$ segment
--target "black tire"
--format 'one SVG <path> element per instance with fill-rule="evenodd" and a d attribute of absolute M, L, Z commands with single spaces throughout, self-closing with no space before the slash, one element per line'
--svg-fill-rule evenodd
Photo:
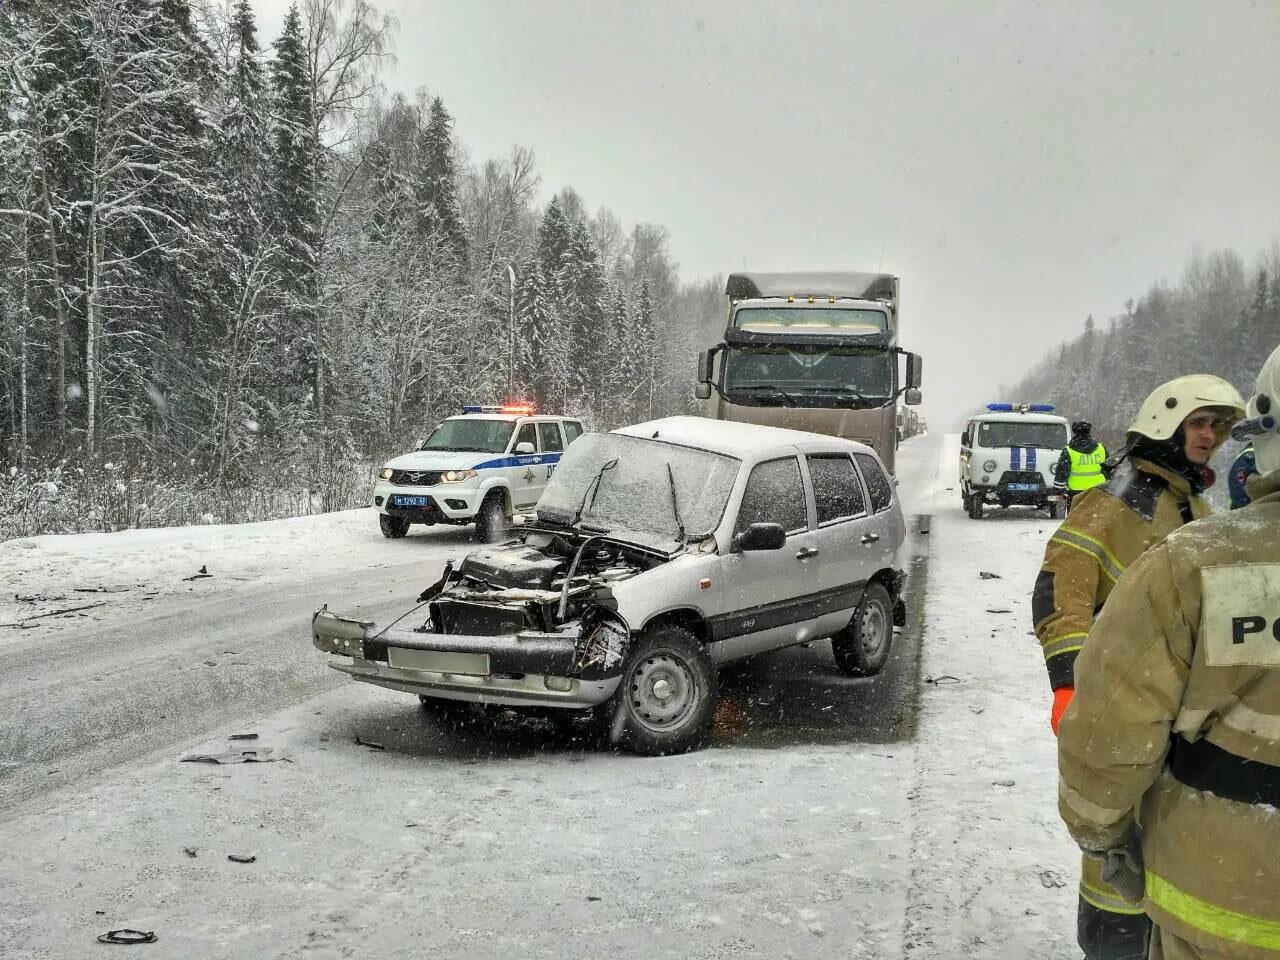
<path fill-rule="evenodd" d="M 893 638 L 893 604 L 887 591 L 880 583 L 872 583 L 867 588 L 849 625 L 840 633 L 832 637 L 832 651 L 838 666 L 847 676 L 858 677 L 874 676 L 882 670 L 890 654 Z"/>
<path fill-rule="evenodd" d="M 478 537 L 482 543 L 491 544 L 500 542 L 506 538 L 509 530 L 509 520 L 506 514 L 501 494 L 495 493 L 488 496 L 481 506 L 476 515 L 475 522 Z"/>
<path fill-rule="evenodd" d="M 983 494 L 979 493 L 975 493 L 970 495 L 967 512 L 970 519 L 982 519 L 984 506 L 983 498 Z"/>
<path fill-rule="evenodd" d="M 379 514 L 379 522 L 382 534 L 388 539 L 398 539 L 406 536 L 410 527 L 410 521 L 406 518 L 383 514 Z"/>
<path fill-rule="evenodd" d="M 705 745 L 711 733 L 718 696 L 718 674 L 705 647 L 686 629 L 671 623 L 644 631 L 635 641 L 625 660 L 619 687 L 611 699 L 596 709 L 594 718 L 601 741 L 647 756 L 661 756 L 685 752 Z"/>

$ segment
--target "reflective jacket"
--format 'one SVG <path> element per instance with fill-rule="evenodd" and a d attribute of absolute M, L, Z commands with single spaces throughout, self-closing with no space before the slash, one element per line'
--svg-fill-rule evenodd
<path fill-rule="evenodd" d="M 1055 466 L 1054 481 L 1056 487 L 1079 491 L 1101 484 L 1105 479 L 1102 468 L 1107 455 L 1104 446 L 1093 437 L 1073 438 L 1062 452 Z"/>
<path fill-rule="evenodd" d="M 1123 571 L 1140 556 L 1190 519 L 1207 516 L 1210 511 L 1204 498 L 1192 494 L 1188 479 L 1140 458 L 1129 457 L 1109 481 L 1077 496 L 1067 517 L 1046 546 L 1044 562 L 1033 591 L 1032 606 L 1034 629 L 1040 641 L 1053 690 L 1073 684 L 1073 664 L 1095 618 Z"/>
<path fill-rule="evenodd" d="M 1141 558 L 1124 576 L 1092 630 L 1077 665 L 1077 691 L 1059 730 L 1060 811 L 1072 834 L 1086 848 L 1100 850 L 1116 846 L 1136 817 L 1142 824 L 1146 882 L 1145 909 L 1157 925 L 1217 956 L 1261 960 L 1280 959 L 1280 707 L 1280 471 L 1252 481 L 1253 505 L 1181 529 Z"/>

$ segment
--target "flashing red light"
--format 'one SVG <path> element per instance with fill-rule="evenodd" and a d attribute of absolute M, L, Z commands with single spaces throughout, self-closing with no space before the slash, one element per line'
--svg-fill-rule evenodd
<path fill-rule="evenodd" d="M 531 404 L 507 404 L 500 407 L 500 412 L 508 414 L 523 415 L 527 416 L 533 414 L 533 408 Z"/>

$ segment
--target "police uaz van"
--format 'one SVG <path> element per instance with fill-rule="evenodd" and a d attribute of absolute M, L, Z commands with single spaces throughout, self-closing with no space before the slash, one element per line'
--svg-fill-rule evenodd
<path fill-rule="evenodd" d="M 1053 473 L 1060 454 L 1069 441 L 1069 425 L 1067 419 L 1052 414 L 1054 407 L 1048 404 L 990 403 L 987 412 L 970 418 L 962 434 L 959 464 L 959 482 L 964 508 L 971 519 L 982 519 L 985 505 L 995 504 L 1001 507 L 1026 506 L 1047 510 L 1054 520 L 1064 515 L 1066 502 L 1062 491 L 1055 491 Z"/>

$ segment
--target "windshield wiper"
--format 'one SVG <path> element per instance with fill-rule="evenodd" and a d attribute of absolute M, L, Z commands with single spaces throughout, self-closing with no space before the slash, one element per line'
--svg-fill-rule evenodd
<path fill-rule="evenodd" d="M 574 515 L 570 525 L 578 524 L 586 508 L 594 503 L 593 491 L 598 491 L 599 485 L 605 472 L 617 466 L 618 458 L 614 457 L 603 465 L 590 482 Z M 589 496 L 592 503 L 587 503 Z"/>
<path fill-rule="evenodd" d="M 876 405 L 873 400 L 849 386 L 831 387 L 816 386 L 808 389 L 814 392 L 836 394 L 833 398 L 838 401 L 853 401 L 870 406 Z"/>
<path fill-rule="evenodd" d="M 686 529 L 680 513 L 677 495 L 676 484 L 674 478 L 673 470 L 669 461 L 666 464 L 673 511 L 678 526 L 677 537 L 679 543 L 684 544 L 686 535 Z"/>
<path fill-rule="evenodd" d="M 729 392 L 769 391 L 785 400 L 786 405 L 793 407 L 797 405 L 794 397 L 789 393 L 773 385 L 765 384 L 758 385 L 740 386 L 731 388 Z"/>

